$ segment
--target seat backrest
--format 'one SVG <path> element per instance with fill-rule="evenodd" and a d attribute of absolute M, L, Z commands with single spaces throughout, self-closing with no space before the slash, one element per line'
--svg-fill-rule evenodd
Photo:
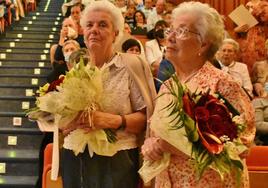
<path fill-rule="evenodd" d="M 52 159 L 53 145 L 52 143 L 49 143 L 46 147 L 44 151 L 44 167 L 47 166 L 47 165 L 52 163 Z"/>
<path fill-rule="evenodd" d="M 49 188 L 63 188 L 62 178 L 60 177 L 58 177 L 56 181 L 51 180 L 51 168 L 46 174 L 46 181 L 45 179 L 46 183 L 46 187 Z"/>
<path fill-rule="evenodd" d="M 246 159 L 246 163 L 248 167 L 249 170 L 268 170 L 268 146 L 253 146 L 252 148 L 251 146 L 250 152 L 247 158 Z M 252 167 L 257 167 L 257 169 L 252 169 Z"/>

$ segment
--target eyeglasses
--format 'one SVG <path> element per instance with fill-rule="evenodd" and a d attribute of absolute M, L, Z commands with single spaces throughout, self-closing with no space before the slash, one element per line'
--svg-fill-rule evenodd
<path fill-rule="evenodd" d="M 185 39 L 189 37 L 189 33 L 196 34 L 194 35 L 199 35 L 200 37 L 201 39 L 201 37 L 200 33 L 192 31 L 187 28 L 183 27 L 180 27 L 176 29 L 170 28 L 169 28 L 164 31 L 165 37 L 167 37 L 172 34 L 175 33 L 175 37 L 178 39 Z"/>

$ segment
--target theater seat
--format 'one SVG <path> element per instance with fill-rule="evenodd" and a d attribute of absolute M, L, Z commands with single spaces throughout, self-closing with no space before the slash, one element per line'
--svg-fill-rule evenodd
<path fill-rule="evenodd" d="M 42 188 L 63 188 L 62 182 L 62 178 L 59 176 L 56 181 L 51 180 L 51 168 L 52 158 L 53 144 L 51 143 L 47 145 L 44 152 L 44 164 L 43 168 L 42 183 Z"/>
<path fill-rule="evenodd" d="M 268 146 L 255 146 L 250 149 L 250 152 L 248 158 L 247 156 L 246 163 L 249 171 L 250 187 L 253 188 L 268 188 Z"/>

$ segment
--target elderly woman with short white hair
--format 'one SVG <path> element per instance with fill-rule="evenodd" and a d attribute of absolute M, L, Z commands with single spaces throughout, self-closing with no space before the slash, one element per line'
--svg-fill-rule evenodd
<path fill-rule="evenodd" d="M 112 156 L 106 156 L 95 153 L 91 157 L 89 153 L 90 148 L 86 147 L 84 151 L 76 156 L 72 150 L 71 145 L 66 148 L 64 143 L 61 153 L 61 170 L 64 188 L 78 188 L 83 187 L 88 188 L 92 187 L 97 188 L 136 188 L 138 184 L 138 180 L 139 154 L 138 150 L 140 138 L 143 134 L 146 128 L 147 116 L 151 116 L 153 109 L 153 99 L 155 94 L 152 76 L 148 64 L 141 59 L 138 55 L 128 54 L 129 55 L 114 52 L 113 48 L 114 44 L 122 34 L 124 25 L 124 20 L 120 10 L 114 6 L 110 1 L 95 1 L 86 7 L 81 18 L 81 25 L 83 29 L 85 43 L 88 49 L 89 59 L 89 63 L 101 68 L 105 69 L 109 72 L 103 82 L 104 94 L 109 95 L 109 102 L 104 104 L 101 111 L 95 111 L 82 116 L 78 116 L 67 128 L 62 130 L 63 134 L 66 136 L 74 130 L 83 128 L 86 132 L 98 129 L 112 129 L 116 134 L 116 141 L 113 143 L 117 153 Z M 84 120 L 92 116 L 93 126 L 91 126 L 89 121 Z"/>
<path fill-rule="evenodd" d="M 254 139 L 255 134 L 254 117 L 253 108 L 248 98 L 239 85 L 228 75 L 214 67 L 209 61 L 221 45 L 224 35 L 224 26 L 220 16 L 217 11 L 206 4 L 191 1 L 182 3 L 172 12 L 173 19 L 171 29 L 166 32 L 167 36 L 166 52 L 165 57 L 173 64 L 178 78 L 192 93 L 198 90 L 205 93 L 209 90 L 213 93 L 219 92 L 240 112 L 246 122 L 247 126 L 242 134 L 240 138 L 245 145 L 249 147 Z M 190 188 L 200 188 L 207 187 L 211 188 L 236 187 L 236 178 L 233 173 L 226 174 L 223 181 L 218 173 L 212 169 L 206 169 L 200 179 L 197 181 L 197 170 L 190 156 L 186 154 L 172 145 L 157 134 L 153 130 L 151 136 L 145 140 L 142 150 L 145 160 L 154 161 L 161 159 L 164 153 L 170 153 L 170 161 L 168 167 L 156 176 L 156 188 L 162 188 L 166 187 L 179 188 L 185 187 Z M 162 84 L 159 93 L 160 96 L 156 101 L 155 109 L 151 119 L 150 127 L 159 127 L 172 125 L 170 121 L 165 121 L 165 115 L 168 111 L 167 106 L 173 98 L 173 96 L 165 94 L 171 91 L 167 87 L 174 81 L 171 79 L 166 81 L 166 84 Z M 244 163 L 244 172 L 241 178 L 241 182 L 240 187 L 249 187 L 248 176 L 246 165 Z M 183 146 L 183 139 L 178 138 Z M 246 157 L 244 152 L 241 158 Z"/>
<path fill-rule="evenodd" d="M 223 43 L 220 48 L 220 56 L 221 54 L 220 61 L 222 70 L 227 73 L 231 75 L 245 91 L 251 99 L 253 96 L 253 88 L 249 74 L 249 72 L 246 64 L 239 62 L 236 61 L 238 53 L 239 53 L 239 44 L 234 40 L 230 38 L 228 38 L 223 40 Z"/>

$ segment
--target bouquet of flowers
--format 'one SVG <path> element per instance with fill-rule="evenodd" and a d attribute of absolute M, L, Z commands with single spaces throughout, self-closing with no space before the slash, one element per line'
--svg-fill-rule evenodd
<path fill-rule="evenodd" d="M 40 88 L 38 92 L 40 94 L 36 99 L 36 107 L 29 110 L 27 114 L 29 118 L 40 122 L 55 128 L 65 128 L 81 113 L 90 113 L 95 110 L 101 110 L 105 103 L 109 102 L 108 96 L 104 94 L 102 81 L 107 77 L 107 73 L 105 71 L 105 66 L 101 69 L 89 64 L 85 65 L 82 58 L 78 64 L 64 76 L 62 76 L 57 80 Z M 116 136 L 113 130 L 108 129 L 102 130 L 94 130 L 87 133 L 81 129 L 76 129 L 64 138 L 64 143 L 63 147 L 67 149 L 73 150 L 76 155 L 84 150 L 87 145 L 91 156 L 92 156 L 94 152 L 100 155 L 111 156 L 116 153 L 116 149 L 113 145 L 116 140 Z M 48 123 L 48 116 L 52 116 L 53 121 Z M 88 115 L 90 124 L 92 125 L 92 120 L 90 115 Z"/>
<path fill-rule="evenodd" d="M 170 82 L 164 83 L 168 92 L 163 92 L 158 98 L 158 102 L 155 109 L 150 126 L 151 130 L 158 136 L 166 141 L 190 157 L 190 159 L 194 164 L 197 174 L 197 179 L 201 178 L 205 170 L 210 168 L 218 172 L 223 180 L 225 174 L 234 171 L 236 172 L 238 184 L 244 167 L 239 156 L 242 152 L 246 150 L 246 146 L 242 144 L 239 135 L 245 128 L 245 123 L 237 110 L 219 93 L 211 94 L 209 90 L 204 93 L 198 91 L 191 93 L 185 86 L 181 84 L 176 75 L 172 75 Z M 144 161 L 143 165 L 139 172 L 145 183 L 148 182 L 166 168 L 169 166 L 170 154 L 164 153 L 163 158 L 159 161 L 152 162 L 148 161 Z"/>

